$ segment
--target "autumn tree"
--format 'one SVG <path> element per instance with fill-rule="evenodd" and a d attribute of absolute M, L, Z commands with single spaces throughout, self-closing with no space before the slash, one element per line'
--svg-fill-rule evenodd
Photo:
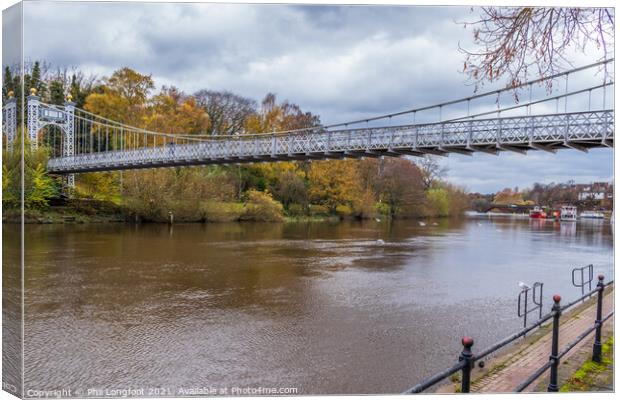
<path fill-rule="evenodd" d="M 102 86 L 97 90 L 86 98 L 85 109 L 95 114 L 135 126 L 141 126 L 147 100 L 151 91 L 154 89 L 154 83 L 150 75 L 143 75 L 129 68 L 123 68 L 116 71 L 108 78 L 103 79 Z"/>
<path fill-rule="evenodd" d="M 362 191 L 361 182 L 355 161 L 351 160 L 333 160 L 331 161 L 318 161 L 311 164 L 308 178 L 310 183 L 309 192 L 310 199 L 316 204 L 320 204 L 328 207 L 331 211 L 335 211 L 337 206 L 342 205 L 353 207 L 356 200 L 361 195 Z"/>
<path fill-rule="evenodd" d="M 515 204 L 522 204 L 524 201 L 522 194 L 518 190 L 518 188 L 513 189 L 509 188 L 505 188 L 497 193 L 496 194 L 493 201 L 496 204 L 506 205 Z"/>
<path fill-rule="evenodd" d="M 473 38 L 477 49 L 462 49 L 466 56 L 464 70 L 478 88 L 485 82 L 492 82 L 506 76 L 508 80 L 507 85 L 514 87 L 528 80 L 532 72 L 540 77 L 556 74 L 566 68 L 566 64 L 570 65 L 570 51 L 588 52 L 589 56 L 604 59 L 612 57 L 614 45 L 614 10 L 610 8 L 506 7 L 481 7 L 479 19 L 463 24 L 473 29 Z M 598 51 L 596 55 L 591 52 Z"/>
<path fill-rule="evenodd" d="M 206 134 L 211 125 L 209 116 L 202 107 L 198 105 L 195 98 L 191 96 L 187 96 L 174 87 L 164 87 L 161 92 L 153 97 L 148 108 L 145 112 L 144 125 L 147 128 L 158 132 L 186 134 Z"/>
<path fill-rule="evenodd" d="M 441 165 L 438 160 L 437 156 L 426 155 L 415 162 L 420 170 L 424 187 L 426 190 L 431 189 L 433 185 L 444 177 L 447 172 L 447 167 Z"/>
<path fill-rule="evenodd" d="M 291 203 L 293 196 L 299 201 L 299 183 L 292 180 L 306 180 L 308 168 L 305 162 L 282 162 L 280 163 L 267 163 L 248 166 L 240 166 L 236 167 L 236 173 L 239 178 L 239 188 L 245 190 L 249 188 L 267 189 L 275 195 L 277 200 Z M 250 133 L 264 133 L 306 128 L 320 123 L 319 117 L 307 112 L 303 112 L 299 106 L 288 101 L 278 102 L 275 94 L 268 93 L 261 103 L 261 107 L 259 111 L 249 116 L 245 123 L 245 132 Z M 279 184 L 279 178 L 284 175 L 290 178 L 287 185 Z M 288 192 L 293 189 L 296 193 Z M 294 174 L 296 178 L 291 175 L 286 174 Z"/>
<path fill-rule="evenodd" d="M 259 133 L 283 131 L 300 129 L 312 127 L 320 124 L 319 117 L 308 112 L 303 112 L 298 105 L 285 101 L 278 104 L 276 94 L 268 93 L 264 98 L 261 104 L 260 112 L 254 114 L 249 116 L 245 125 L 248 132 L 253 133 Z"/>
<path fill-rule="evenodd" d="M 298 204 L 303 207 L 307 206 L 308 200 L 308 189 L 303 174 L 292 169 L 281 174 L 275 183 L 273 192 L 277 199 L 281 201 L 286 210 L 292 204 Z"/>
<path fill-rule="evenodd" d="M 383 164 L 378 177 L 377 190 L 382 201 L 388 204 L 392 215 L 409 215 L 418 214 L 425 199 L 425 184 L 424 177 L 421 170 L 413 163 L 407 159 L 393 158 L 389 158 L 379 162 Z"/>
<path fill-rule="evenodd" d="M 256 101 L 232 93 L 228 91 L 221 91 L 201 90 L 193 94 L 198 106 L 202 107 L 209 116 L 212 123 L 205 133 L 212 135 L 231 135 L 243 132 L 248 117 L 256 112 Z"/>

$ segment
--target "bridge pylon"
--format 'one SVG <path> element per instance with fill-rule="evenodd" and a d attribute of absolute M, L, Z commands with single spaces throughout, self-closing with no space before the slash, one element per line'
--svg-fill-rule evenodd
<path fill-rule="evenodd" d="M 12 91 L 8 93 L 8 99 L 5 105 L 2 110 L 3 115 L 2 129 L 6 136 L 6 147 L 8 151 L 11 151 L 14 143 L 16 139 L 17 129 L 17 101 L 14 96 L 14 94 Z"/>
<path fill-rule="evenodd" d="M 32 150 L 38 149 L 38 132 L 47 125 L 54 125 L 59 127 L 64 133 L 64 139 L 62 149 L 62 157 L 69 157 L 73 156 L 75 152 L 75 146 L 74 117 L 76 104 L 72 100 L 71 94 L 68 96 L 66 101 L 62 110 L 54 110 L 52 114 L 48 106 L 42 107 L 41 99 L 37 94 L 36 88 L 31 88 L 30 94 L 27 98 L 27 116 L 28 136 Z M 69 188 L 74 188 L 75 184 L 75 174 L 66 175 L 65 185 Z"/>

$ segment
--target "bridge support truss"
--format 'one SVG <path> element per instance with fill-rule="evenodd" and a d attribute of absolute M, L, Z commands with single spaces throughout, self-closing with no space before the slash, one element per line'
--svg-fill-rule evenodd
<path fill-rule="evenodd" d="M 70 97 L 65 103 L 63 108 L 53 108 L 40 102 L 40 97 L 36 95 L 36 90 L 31 90 L 31 94 L 27 99 L 27 116 L 28 136 L 32 150 L 38 149 L 38 134 L 40 130 L 46 126 L 51 125 L 57 126 L 63 131 L 64 135 L 62 150 L 62 157 L 71 157 L 75 154 L 74 149 L 75 136 L 74 127 L 74 123 L 75 103 L 72 102 Z M 75 174 L 67 174 L 65 183 L 67 187 L 74 188 L 75 184 Z"/>
<path fill-rule="evenodd" d="M 16 99 L 12 95 L 10 92 L 9 97 L 6 105 L 2 109 L 2 115 L 3 119 L 2 126 L 2 131 L 6 136 L 6 149 L 10 151 L 13 147 L 14 142 L 16 138 L 17 130 L 17 103 Z"/>

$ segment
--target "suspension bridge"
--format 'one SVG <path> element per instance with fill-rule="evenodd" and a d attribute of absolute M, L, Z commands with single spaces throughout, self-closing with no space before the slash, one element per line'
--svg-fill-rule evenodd
<path fill-rule="evenodd" d="M 561 149 L 573 149 L 586 152 L 595 147 L 613 147 L 614 125 L 614 110 L 607 97 L 607 91 L 615 84 L 607 75 L 610 59 L 521 84 L 516 87 L 490 91 L 459 99 L 400 112 L 332 125 L 323 125 L 294 130 L 268 133 L 213 136 L 158 132 L 127 125 L 76 107 L 69 97 L 63 106 L 43 103 L 34 89 L 26 101 L 26 131 L 32 149 L 44 144 L 51 151 L 47 168 L 50 173 L 67 175 L 68 183 L 72 187 L 74 173 L 180 166 L 375 157 L 423 156 L 427 154 L 445 156 L 451 153 L 470 155 L 477 153 L 499 154 L 506 151 L 524 154 L 531 150 L 555 153 Z M 10 97 L 3 107 L 3 132 L 7 149 L 12 147 L 17 132 L 17 101 Z M 602 81 L 569 88 L 570 77 L 596 69 L 605 69 Z M 515 90 L 529 91 L 529 100 L 502 107 L 499 101 L 503 95 L 513 96 Z M 546 90 L 541 98 L 531 97 L 535 86 L 551 87 L 550 83 L 565 86 L 562 92 Z M 472 113 L 472 104 L 485 99 L 493 100 L 490 109 L 477 108 Z M 436 114 L 436 120 L 416 121 L 416 117 L 424 113 Z M 407 118 L 413 119 L 408 123 L 392 123 Z M 458 109 L 446 115 L 450 107 Z M 533 112 L 537 107 L 544 112 Z"/>

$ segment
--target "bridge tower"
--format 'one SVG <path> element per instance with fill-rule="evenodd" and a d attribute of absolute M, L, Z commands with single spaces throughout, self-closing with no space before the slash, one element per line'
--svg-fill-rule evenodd
<path fill-rule="evenodd" d="M 68 95 L 66 100 L 64 104 L 65 108 L 65 120 L 63 129 L 65 133 L 66 137 L 63 148 L 63 156 L 73 156 L 75 151 L 74 148 L 74 138 L 75 134 L 74 129 L 74 123 L 75 105 L 77 104 L 72 101 L 72 96 Z M 67 186 L 71 188 L 75 188 L 75 175 L 70 173 L 67 177 Z"/>
<path fill-rule="evenodd" d="M 2 130 L 6 134 L 7 146 L 7 150 L 12 150 L 14 142 L 16 138 L 17 126 L 17 101 L 14 96 L 14 92 L 8 92 L 8 97 L 7 104 L 2 108 L 3 116 Z"/>
<path fill-rule="evenodd" d="M 39 97 L 35 88 L 32 88 L 28 97 L 27 112 L 28 137 L 31 145 L 31 149 L 34 150 L 38 148 L 38 132 L 47 125 L 55 125 L 61 128 L 64 134 L 64 139 L 62 153 L 63 156 L 74 156 L 74 136 L 75 138 L 74 125 L 75 104 L 72 100 L 72 96 L 68 95 L 67 100 L 64 104 L 64 110 L 53 110 L 48 107 L 41 107 L 41 102 Z M 74 174 L 68 174 L 66 177 L 66 185 L 70 188 L 74 188 L 75 184 Z"/>

